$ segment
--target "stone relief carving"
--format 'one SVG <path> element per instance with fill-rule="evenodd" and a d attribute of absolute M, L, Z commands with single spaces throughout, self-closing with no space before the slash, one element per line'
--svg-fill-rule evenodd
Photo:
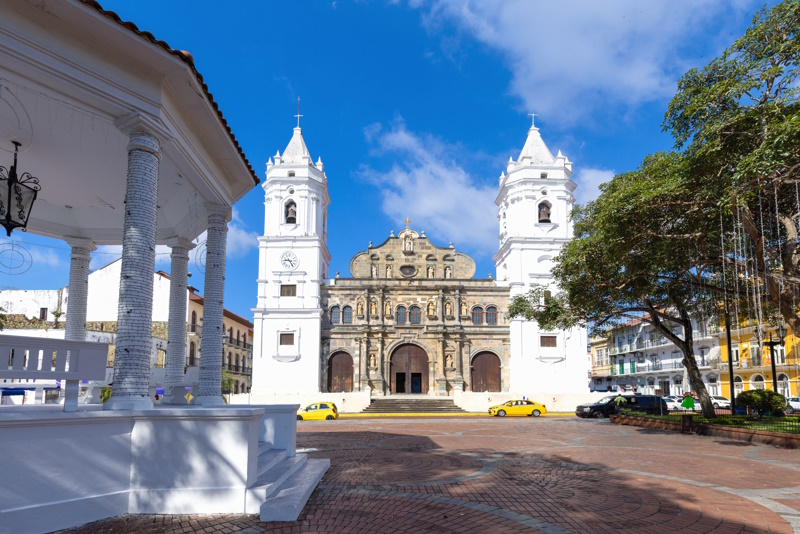
<path fill-rule="evenodd" d="M 452 306 L 450 302 L 448 300 L 445 304 L 445 315 L 449 317 L 452 316 Z"/>

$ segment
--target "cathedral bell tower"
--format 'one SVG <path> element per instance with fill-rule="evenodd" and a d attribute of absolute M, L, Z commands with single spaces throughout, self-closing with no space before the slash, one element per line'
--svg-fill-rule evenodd
<path fill-rule="evenodd" d="M 267 164 L 266 180 L 263 185 L 265 193 L 265 211 L 264 234 L 259 239 L 258 299 L 254 314 L 254 332 L 252 394 L 269 395 L 275 393 L 309 393 L 319 391 L 320 375 L 320 348 L 321 316 L 320 285 L 327 276 L 330 257 L 327 246 L 327 217 L 330 200 L 322 160 L 313 163 L 298 125 L 282 156 L 279 151 Z"/>
<path fill-rule="evenodd" d="M 551 292 L 557 291 L 551 271 L 554 259 L 566 243 L 573 238 L 573 223 L 570 215 L 576 201 L 573 194 L 577 186 L 572 180 L 572 163 L 560 152 L 554 157 L 544 142 L 537 127 L 533 125 L 528 131 L 527 138 L 517 161 L 510 158 L 499 178 L 499 190 L 495 202 L 498 207 L 499 235 L 499 249 L 494 258 L 498 284 L 509 284 L 511 297 L 526 293 L 532 284 L 544 286 Z M 581 328 L 552 332 L 540 330 L 537 322 L 516 318 L 510 322 L 511 350 L 511 390 L 523 394 L 548 393 L 580 393 L 588 391 L 587 384 L 586 330 Z"/>

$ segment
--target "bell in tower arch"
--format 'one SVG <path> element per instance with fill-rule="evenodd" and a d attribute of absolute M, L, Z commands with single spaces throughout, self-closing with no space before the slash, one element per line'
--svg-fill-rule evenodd
<path fill-rule="evenodd" d="M 285 222 L 288 224 L 296 224 L 296 211 L 297 213 L 296 204 L 292 201 L 287 203 L 286 207 L 285 218 Z"/>

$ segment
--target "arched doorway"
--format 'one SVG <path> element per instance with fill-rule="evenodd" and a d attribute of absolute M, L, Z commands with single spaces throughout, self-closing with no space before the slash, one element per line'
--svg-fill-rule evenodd
<path fill-rule="evenodd" d="M 345 352 L 336 352 L 330 358 L 328 364 L 328 392 L 353 392 L 353 361 L 351 356 Z"/>
<path fill-rule="evenodd" d="M 423 349 L 415 345 L 403 344 L 393 351 L 390 362 L 391 393 L 417 393 L 428 394 L 429 367 L 427 354 Z"/>
<path fill-rule="evenodd" d="M 496 355 L 490 352 L 481 352 L 474 357 L 472 361 L 471 372 L 471 388 L 473 392 L 497 392 L 501 391 L 500 376 L 500 360 Z"/>

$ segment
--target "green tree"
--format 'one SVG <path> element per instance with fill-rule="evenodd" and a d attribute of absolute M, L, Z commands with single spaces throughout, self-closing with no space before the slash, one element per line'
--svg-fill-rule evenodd
<path fill-rule="evenodd" d="M 740 393 L 736 398 L 736 405 L 742 407 L 749 408 L 755 411 L 759 414 L 763 414 L 766 411 L 773 411 L 785 408 L 786 404 L 786 399 L 779 393 L 768 390 L 750 390 Z"/>
<path fill-rule="evenodd" d="M 663 126 L 673 134 L 678 148 L 683 149 L 689 171 L 694 179 L 693 186 L 687 190 L 686 201 L 698 208 L 713 211 L 706 205 L 715 202 L 725 213 L 723 224 L 726 228 L 741 228 L 749 242 L 739 248 L 750 252 L 735 254 L 732 246 L 716 257 L 710 253 L 708 257 L 724 267 L 752 273 L 751 278 L 796 334 L 800 336 L 800 318 L 797 313 L 800 296 L 800 255 L 796 222 L 800 211 L 800 87 L 797 82 L 800 71 L 800 4 L 795 0 L 785 0 L 770 10 L 763 9 L 755 15 L 752 26 L 723 53 L 703 68 L 689 70 L 679 82 L 677 92 L 670 104 Z"/>
<path fill-rule="evenodd" d="M 225 398 L 224 394 L 223 392 L 227 390 L 229 393 L 233 391 L 233 386 L 234 380 L 229 370 L 223 369 L 221 372 L 221 395 Z"/>
<path fill-rule="evenodd" d="M 632 319 L 643 320 L 680 349 L 692 388 L 698 395 L 706 415 L 713 416 L 714 410 L 694 356 L 691 317 L 705 318 L 716 315 L 718 298 L 708 285 L 714 279 L 700 248 L 718 246 L 719 231 L 710 235 L 696 230 L 706 225 L 708 215 L 704 210 L 687 209 L 684 197 L 689 182 L 685 159 L 675 153 L 649 155 L 638 170 L 618 175 L 602 186 L 599 198 L 574 212 L 575 238 L 563 247 L 552 272 L 562 292 L 554 296 L 543 298 L 543 288 L 533 288 L 528 294 L 513 299 L 509 309 L 510 315 L 535 319 L 544 330 L 567 328 L 577 324 L 591 324 L 594 334 L 604 333 Z"/>

